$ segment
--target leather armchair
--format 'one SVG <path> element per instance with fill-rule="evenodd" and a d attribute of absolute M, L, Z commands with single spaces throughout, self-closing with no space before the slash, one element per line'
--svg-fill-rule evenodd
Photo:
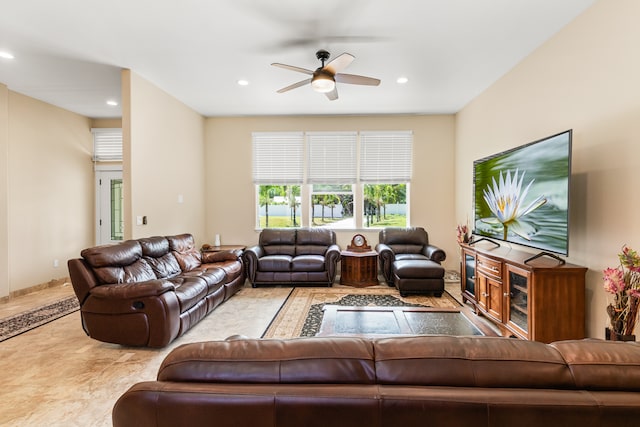
<path fill-rule="evenodd" d="M 444 268 L 440 265 L 446 258 L 445 252 L 440 248 L 429 243 L 428 235 L 425 229 L 421 227 L 410 227 L 406 228 L 388 227 L 379 232 L 379 242 L 375 249 L 379 255 L 381 271 L 388 285 L 397 287 L 402 296 L 409 293 L 428 293 L 433 292 L 436 296 L 440 296 L 444 290 Z"/>

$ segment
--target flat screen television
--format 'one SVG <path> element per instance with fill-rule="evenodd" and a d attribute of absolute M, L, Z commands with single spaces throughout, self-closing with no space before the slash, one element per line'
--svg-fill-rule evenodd
<path fill-rule="evenodd" d="M 509 242 L 541 250 L 543 254 L 549 253 L 568 256 L 569 224 L 569 202 L 571 167 L 572 129 L 567 131 L 474 161 L 474 215 L 473 234 L 482 238 Z"/>

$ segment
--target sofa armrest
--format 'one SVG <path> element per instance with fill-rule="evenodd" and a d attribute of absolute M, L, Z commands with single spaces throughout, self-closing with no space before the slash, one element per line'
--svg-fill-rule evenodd
<path fill-rule="evenodd" d="M 247 277 L 251 283 L 254 283 L 255 278 L 258 267 L 258 260 L 264 255 L 264 251 L 261 246 L 255 245 L 257 246 L 250 247 L 245 250 L 242 256 L 245 264 L 246 272 Z"/>
<path fill-rule="evenodd" d="M 426 245 L 423 251 L 424 255 L 433 261 L 439 263 L 443 262 L 446 258 L 446 253 L 440 248 L 436 246 L 432 245 Z"/>
<path fill-rule="evenodd" d="M 166 292 L 175 290 L 175 286 L 170 282 L 163 280 L 150 280 L 143 282 L 139 282 L 103 285 L 92 288 L 91 295 L 98 298 L 114 300 L 140 299 L 141 298 L 158 296 Z"/>
<path fill-rule="evenodd" d="M 236 261 L 240 259 L 242 255 L 242 250 L 224 250 L 226 251 L 210 252 L 202 252 L 202 262 L 203 264 L 219 262 L 226 261 Z"/>
<path fill-rule="evenodd" d="M 340 259 L 341 255 L 341 248 L 336 244 L 332 244 L 334 245 L 330 245 L 325 253 L 325 268 L 328 273 L 329 279 L 332 283 L 337 273 L 337 264 Z"/>
<path fill-rule="evenodd" d="M 375 250 L 379 253 L 380 266 L 383 276 L 388 284 L 392 284 L 393 280 L 392 271 L 393 263 L 395 260 L 395 254 L 392 248 L 388 245 L 383 243 L 376 244 Z"/>

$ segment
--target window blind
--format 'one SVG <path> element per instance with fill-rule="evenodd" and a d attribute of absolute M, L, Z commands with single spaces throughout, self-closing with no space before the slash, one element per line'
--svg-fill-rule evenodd
<path fill-rule="evenodd" d="M 311 184 L 351 184 L 356 182 L 357 178 L 357 132 L 333 132 L 329 133 L 321 132 L 311 132 L 307 133 L 308 147 L 308 169 L 307 182 Z"/>
<path fill-rule="evenodd" d="M 288 132 L 282 133 L 252 133 L 253 151 L 253 183 L 258 184 L 268 184 L 272 185 L 289 184 L 302 184 L 304 177 L 304 136 L 302 132 Z"/>
<path fill-rule="evenodd" d="M 94 143 L 93 156 L 93 160 L 96 162 L 105 162 L 122 161 L 123 155 L 122 129 L 118 128 L 94 128 L 92 130 Z"/>
<path fill-rule="evenodd" d="M 361 132 L 360 137 L 360 181 L 372 183 L 399 183 L 410 182 L 412 175 L 412 154 L 413 136 L 411 131 L 397 131 L 395 132 Z"/>

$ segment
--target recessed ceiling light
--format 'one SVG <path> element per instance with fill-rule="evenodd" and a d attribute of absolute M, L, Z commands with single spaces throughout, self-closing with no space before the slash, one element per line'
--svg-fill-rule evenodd
<path fill-rule="evenodd" d="M 400 77 L 397 79 L 397 83 L 400 84 L 404 84 L 408 82 L 408 78 L 403 76 L 404 77 Z"/>
<path fill-rule="evenodd" d="M 241 86 L 245 86 L 249 85 L 249 81 L 242 79 L 241 79 L 237 81 L 237 84 Z"/>
<path fill-rule="evenodd" d="M 106 101 L 107 105 L 112 106 L 118 106 L 118 102 L 114 100 L 108 100 Z"/>
<path fill-rule="evenodd" d="M 5 51 L 0 51 L 0 58 L 7 59 L 13 59 L 15 58 L 14 55 L 9 52 Z"/>

